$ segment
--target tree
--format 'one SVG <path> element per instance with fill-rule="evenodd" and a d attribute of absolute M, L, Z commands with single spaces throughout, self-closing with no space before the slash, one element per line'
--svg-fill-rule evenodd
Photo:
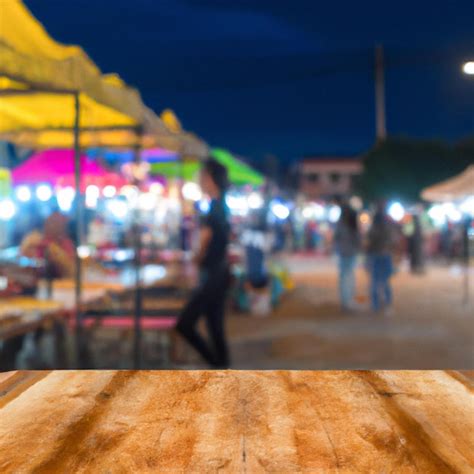
<path fill-rule="evenodd" d="M 470 164 L 474 163 L 474 138 L 469 139 L 452 146 L 441 141 L 416 140 L 407 138 L 390 138 L 382 143 L 375 145 L 367 154 L 364 159 L 364 171 L 357 183 L 358 192 L 367 200 L 383 199 L 397 199 L 409 202 L 415 202 L 420 200 L 420 193 L 423 188 L 453 176 L 461 172 Z"/>

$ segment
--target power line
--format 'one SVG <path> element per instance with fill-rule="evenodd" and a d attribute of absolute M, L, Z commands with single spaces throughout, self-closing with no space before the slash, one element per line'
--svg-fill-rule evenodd
<path fill-rule="evenodd" d="M 172 82 L 167 84 L 166 73 L 160 78 L 154 78 L 153 85 L 142 84 L 140 88 L 145 92 L 169 90 L 184 92 L 240 90 L 291 84 L 345 74 L 372 74 L 374 64 L 373 49 L 366 48 L 359 50 L 350 50 L 316 55 L 287 55 L 279 57 L 268 56 L 245 58 L 226 58 L 220 61 L 215 58 L 188 59 L 190 64 L 174 62 L 178 73 L 182 67 L 189 72 L 175 78 L 173 74 L 168 75 Z M 455 51 L 451 48 L 428 48 L 413 50 L 390 48 L 385 48 L 385 70 L 389 72 L 393 70 L 421 66 L 435 66 L 452 68 L 469 58 L 468 49 L 457 47 Z M 474 43 L 470 49 L 474 57 Z"/>

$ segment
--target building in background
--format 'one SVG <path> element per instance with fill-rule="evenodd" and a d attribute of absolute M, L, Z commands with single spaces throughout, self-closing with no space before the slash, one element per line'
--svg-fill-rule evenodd
<path fill-rule="evenodd" d="M 361 174 L 363 170 L 362 158 L 358 156 L 331 156 L 323 155 L 321 156 L 311 156 L 303 158 L 299 163 L 298 167 L 299 181 L 299 192 L 308 200 L 329 199 L 327 200 L 349 198 L 353 191 L 355 178 Z"/>

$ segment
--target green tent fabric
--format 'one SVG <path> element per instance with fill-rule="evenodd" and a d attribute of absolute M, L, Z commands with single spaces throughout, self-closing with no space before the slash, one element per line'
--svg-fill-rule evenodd
<path fill-rule="evenodd" d="M 159 175 L 164 177 L 168 179 L 177 178 L 182 178 L 187 181 L 191 181 L 196 179 L 200 168 L 200 165 L 198 161 L 187 161 L 183 163 L 179 161 L 171 161 L 167 162 L 159 162 L 151 164 L 150 175 Z"/>
<path fill-rule="evenodd" d="M 218 148 L 211 149 L 211 156 L 227 168 L 229 174 L 229 178 L 232 184 L 237 185 L 248 185 L 261 186 L 264 182 L 263 176 L 257 172 L 248 165 L 237 159 L 229 152 L 226 150 Z"/>
<path fill-rule="evenodd" d="M 261 186 L 264 182 L 264 177 L 247 165 L 233 157 L 233 155 L 224 149 L 211 149 L 211 156 L 227 168 L 229 174 L 229 178 L 232 184 L 237 186 L 246 185 Z M 185 180 L 196 180 L 200 167 L 199 161 L 193 160 L 182 163 L 178 161 L 152 163 L 150 173 L 153 175 L 160 175 L 166 178 L 182 178 Z"/>

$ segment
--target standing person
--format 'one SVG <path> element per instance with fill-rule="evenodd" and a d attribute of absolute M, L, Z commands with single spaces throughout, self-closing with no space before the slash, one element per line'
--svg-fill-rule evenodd
<path fill-rule="evenodd" d="M 226 341 L 224 319 L 226 294 L 228 290 L 230 278 L 227 257 L 227 248 L 229 240 L 230 229 L 225 202 L 225 192 L 228 186 L 227 169 L 214 159 L 209 159 L 204 165 L 201 171 L 200 179 L 202 191 L 211 198 L 210 210 L 201 223 L 200 236 L 200 247 L 195 259 L 200 271 L 200 280 L 198 286 L 183 310 L 178 321 L 177 329 L 181 334 L 202 356 L 210 365 L 220 368 L 228 368 L 230 363 L 228 346 Z M 195 327 L 201 315 L 205 315 L 210 341 L 210 345 L 200 334 Z"/>
<path fill-rule="evenodd" d="M 422 228 L 420 218 L 418 215 L 413 215 L 413 233 L 409 236 L 408 243 L 410 262 L 411 272 L 419 274 L 423 273 L 424 269 L 423 243 L 424 243 Z"/>
<path fill-rule="evenodd" d="M 339 262 L 339 285 L 341 305 L 344 311 L 349 311 L 355 308 L 354 300 L 355 288 L 355 268 L 357 260 L 357 256 L 360 246 L 360 236 L 357 219 L 357 213 L 347 205 L 343 205 L 341 211 L 341 215 L 335 230 L 334 239 L 335 247 Z"/>
<path fill-rule="evenodd" d="M 370 288 L 372 309 L 378 312 L 383 307 L 387 314 L 391 313 L 392 309 L 392 291 L 390 283 L 390 279 L 393 273 L 393 261 L 392 256 L 396 241 L 396 234 L 394 224 L 387 215 L 383 207 L 379 207 L 374 216 L 372 224 L 368 234 L 368 243 L 367 248 L 368 260 L 368 264 L 371 280 L 371 290 Z"/>

